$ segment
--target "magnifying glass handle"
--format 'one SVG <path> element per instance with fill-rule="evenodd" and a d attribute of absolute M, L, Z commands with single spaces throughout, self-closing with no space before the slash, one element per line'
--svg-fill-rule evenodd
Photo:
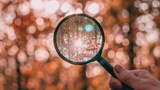
<path fill-rule="evenodd" d="M 99 57 L 97 61 L 109 72 L 112 76 L 113 77 L 118 79 L 115 74 L 113 70 L 113 69 L 112 65 L 107 62 L 103 57 L 100 57 L 100 59 Z M 123 88 L 129 90 L 133 90 L 133 88 L 131 88 L 131 87 L 127 85 L 122 82 L 123 86 Z"/>

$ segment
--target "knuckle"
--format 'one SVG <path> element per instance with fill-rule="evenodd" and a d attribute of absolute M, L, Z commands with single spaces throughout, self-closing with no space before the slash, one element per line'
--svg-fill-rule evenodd
<path fill-rule="evenodd" d="M 122 78 L 124 82 L 129 83 L 131 82 L 129 75 L 126 75 Z"/>
<path fill-rule="evenodd" d="M 135 81 L 134 80 L 130 73 L 128 72 L 122 72 L 120 78 L 121 76 L 121 81 L 125 83 L 132 84 L 133 85 Z"/>
<path fill-rule="evenodd" d="M 130 82 L 130 78 L 129 73 L 125 72 L 122 72 L 120 75 L 121 79 L 125 82 Z"/>

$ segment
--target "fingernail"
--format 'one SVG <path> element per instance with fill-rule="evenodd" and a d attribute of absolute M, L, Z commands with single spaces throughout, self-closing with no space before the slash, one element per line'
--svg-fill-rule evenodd
<path fill-rule="evenodd" d="M 118 74 L 122 72 L 123 71 L 125 70 L 119 65 L 115 65 L 114 68 L 114 69 Z"/>

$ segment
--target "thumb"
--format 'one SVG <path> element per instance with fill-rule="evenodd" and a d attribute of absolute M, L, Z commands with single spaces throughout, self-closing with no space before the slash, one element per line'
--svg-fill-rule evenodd
<path fill-rule="evenodd" d="M 116 67 L 115 65 L 113 69 L 118 79 L 122 82 L 132 87 L 136 86 L 137 83 L 138 85 L 137 80 L 138 82 L 138 78 L 131 73 L 130 73 L 119 65 L 116 65 Z"/>

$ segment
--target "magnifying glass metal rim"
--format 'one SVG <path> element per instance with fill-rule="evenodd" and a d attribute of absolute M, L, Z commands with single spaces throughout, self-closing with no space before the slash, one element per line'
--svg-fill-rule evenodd
<path fill-rule="evenodd" d="M 105 39 L 103 29 L 97 20 L 96 20 L 92 17 L 86 14 L 82 13 L 80 14 L 73 14 L 66 17 L 61 20 L 57 26 L 54 32 L 54 45 L 57 52 L 60 57 L 64 60 L 72 64 L 79 65 L 86 64 L 90 62 L 94 61 L 100 57 L 101 57 L 102 50 L 104 46 L 104 43 Z M 62 24 L 67 20 L 72 17 L 74 17 L 75 16 L 82 16 L 86 17 L 90 19 L 95 23 L 96 23 L 96 24 L 98 27 L 102 36 L 102 43 L 100 48 L 97 54 L 92 58 L 86 61 L 82 62 L 80 62 L 72 61 L 63 56 L 63 54 L 61 54 L 61 52 L 59 50 L 56 42 L 57 38 L 56 36 L 59 29 Z"/>

